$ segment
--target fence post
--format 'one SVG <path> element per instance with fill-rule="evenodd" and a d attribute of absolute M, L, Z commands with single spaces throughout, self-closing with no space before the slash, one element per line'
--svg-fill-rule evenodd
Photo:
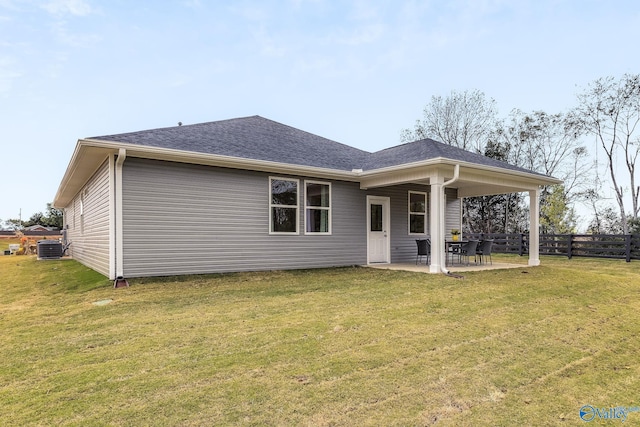
<path fill-rule="evenodd" d="M 519 255 L 522 256 L 524 255 L 524 234 L 522 233 L 520 233 L 519 240 Z"/>
<path fill-rule="evenodd" d="M 627 234 L 629 235 L 625 235 L 625 248 L 626 262 L 630 262 L 631 260 L 631 234 Z"/>
<path fill-rule="evenodd" d="M 569 234 L 568 237 L 567 249 L 568 259 L 572 259 L 572 248 L 573 238 L 573 234 Z"/>

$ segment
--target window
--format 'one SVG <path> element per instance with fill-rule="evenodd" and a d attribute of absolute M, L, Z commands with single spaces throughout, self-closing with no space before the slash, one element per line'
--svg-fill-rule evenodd
<path fill-rule="evenodd" d="M 370 206 L 370 231 L 375 232 L 383 232 L 383 204 L 376 204 L 372 203 Z"/>
<path fill-rule="evenodd" d="M 331 234 L 331 187 L 330 183 L 317 182 L 311 181 L 305 181 L 305 233 L 322 234 Z"/>
<path fill-rule="evenodd" d="M 427 193 L 409 191 L 409 198 L 408 208 L 409 216 L 409 234 L 426 234 L 426 223 Z"/>
<path fill-rule="evenodd" d="M 276 178 L 272 177 L 270 180 L 270 233 L 298 233 L 298 214 L 299 198 L 298 191 L 299 181 L 294 179 Z"/>

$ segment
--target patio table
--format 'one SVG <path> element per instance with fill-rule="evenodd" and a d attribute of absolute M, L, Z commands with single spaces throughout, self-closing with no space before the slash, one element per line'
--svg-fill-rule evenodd
<path fill-rule="evenodd" d="M 451 240 L 445 240 L 446 265 L 449 265 L 449 254 L 451 254 L 451 263 L 453 265 L 454 255 L 459 254 L 460 250 L 460 246 L 465 243 L 468 243 L 469 240 L 465 239 L 460 239 L 455 241 Z M 449 250 L 451 247 L 451 251 Z"/>

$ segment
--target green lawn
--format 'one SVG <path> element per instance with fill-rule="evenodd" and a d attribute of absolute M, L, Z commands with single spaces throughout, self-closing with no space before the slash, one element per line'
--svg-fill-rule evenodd
<path fill-rule="evenodd" d="M 361 268 L 180 277 L 130 280 L 131 288 L 113 289 L 110 281 L 73 261 L 37 261 L 32 257 L 5 256 L 0 258 L 0 331 L 0 412 L 2 425 L 120 425 L 124 426 L 225 425 L 583 425 L 578 412 L 583 405 L 605 408 L 640 406 L 640 262 L 542 257 L 542 267 L 468 273 L 461 279 L 425 274 Z M 640 425 L 640 412 L 631 412 L 624 425 Z M 592 424 L 618 425 L 621 420 L 596 420 Z M 496 255 L 494 260 L 508 261 L 515 258 Z"/>

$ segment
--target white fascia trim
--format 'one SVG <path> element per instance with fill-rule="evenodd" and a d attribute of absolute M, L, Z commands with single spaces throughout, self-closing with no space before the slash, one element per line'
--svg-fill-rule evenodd
<path fill-rule="evenodd" d="M 61 181 L 61 183 L 54 198 L 52 206 L 56 208 L 65 208 L 60 203 L 59 205 L 59 200 L 65 189 L 73 173 L 77 168 L 78 163 L 78 159 L 80 148 L 80 141 L 78 141 L 75 148 L 64 175 Z"/>
<path fill-rule="evenodd" d="M 405 171 L 408 169 L 445 165 L 453 167 L 458 164 L 461 167 L 495 173 L 505 174 L 513 176 L 517 176 L 528 179 L 532 179 L 540 181 L 544 181 L 549 184 L 559 184 L 563 182 L 559 179 L 531 172 L 519 171 L 511 169 L 485 165 L 455 160 L 443 157 L 438 157 L 432 159 L 408 163 L 381 168 L 359 173 L 359 176 L 363 178 L 386 174 L 391 174 L 396 172 Z"/>
<path fill-rule="evenodd" d="M 82 140 L 78 140 L 75 148 L 66 170 L 53 201 L 53 207 L 58 208 L 64 208 L 66 205 L 77 193 L 65 195 L 68 190 L 69 185 L 72 185 L 73 177 L 77 174 L 79 169 L 87 166 L 86 161 L 82 161 L 87 154 L 85 150 L 83 149 L 86 144 L 82 144 Z M 93 162 L 95 167 L 89 171 L 88 176 L 92 176 L 99 167 L 107 158 L 107 156 L 113 153 L 105 151 L 97 162 Z M 110 150 L 117 154 L 118 148 L 112 147 Z M 80 173 L 86 174 L 86 171 Z M 64 195 L 64 203 L 62 200 Z"/>

